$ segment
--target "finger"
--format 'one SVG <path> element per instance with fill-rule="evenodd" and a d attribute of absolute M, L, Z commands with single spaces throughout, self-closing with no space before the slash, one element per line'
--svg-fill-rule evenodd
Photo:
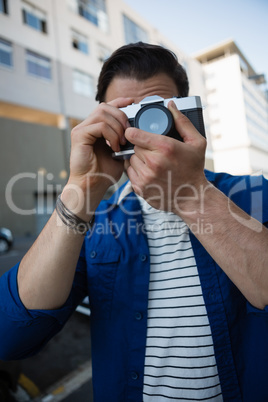
<path fill-rule="evenodd" d="M 132 167 L 136 172 L 138 176 L 141 176 L 146 168 L 146 165 L 143 157 L 139 157 L 141 156 L 139 154 L 138 156 L 135 150 L 135 154 L 132 155 L 129 161 L 130 161 L 130 164 Z"/>
<path fill-rule="evenodd" d="M 139 177 L 136 171 L 130 163 L 129 166 L 127 168 L 127 175 L 132 184 L 137 183 L 137 182 L 139 178 Z"/>
<path fill-rule="evenodd" d="M 138 147 L 152 151 L 154 150 L 158 150 L 161 145 L 163 142 L 163 138 L 161 135 L 147 132 L 136 128 L 128 128 L 125 132 L 125 136 L 128 141 L 134 145 Z"/>
<path fill-rule="evenodd" d="M 130 159 L 131 164 L 135 162 L 136 158 L 138 158 L 144 164 L 146 164 L 146 159 L 147 161 L 146 154 L 147 150 L 143 148 L 136 145 L 134 147 L 134 153 Z"/>
<path fill-rule="evenodd" d="M 131 126 L 128 119 L 128 116 L 122 111 L 120 109 L 124 108 L 134 103 L 134 98 L 118 98 L 114 100 L 107 103 L 107 105 L 114 107 L 119 112 L 116 112 L 118 117 L 117 117 L 119 121 L 120 121 L 124 128 L 123 136 L 122 134 L 120 137 L 120 141 L 121 145 L 125 145 L 126 144 L 125 133 L 125 129 L 129 128 Z"/>
<path fill-rule="evenodd" d="M 135 158 L 135 155 L 133 155 L 130 160 L 130 164 L 127 170 L 127 174 L 131 183 L 133 189 L 135 193 L 144 198 L 145 198 L 145 192 L 147 185 L 151 183 L 152 173 L 147 167 L 139 158 Z"/>
<path fill-rule="evenodd" d="M 118 98 L 107 103 L 109 105 L 113 106 L 117 108 L 122 108 L 127 106 L 133 103 L 134 103 L 134 98 L 126 98 L 120 97 L 122 98 Z"/>
<path fill-rule="evenodd" d="M 103 137 L 109 142 L 112 149 L 116 152 L 120 151 L 119 136 L 117 132 L 109 125 L 105 123 L 102 122 L 94 124 L 81 126 L 78 128 L 72 130 L 72 138 L 74 143 L 79 143 L 82 145 L 88 145 L 93 146 L 98 139 Z"/>
<path fill-rule="evenodd" d="M 138 183 L 140 182 L 139 174 L 138 173 L 131 164 L 130 164 L 127 169 L 127 174 L 130 181 L 132 185 L 132 187 L 135 193 L 142 196 L 142 191 Z"/>
<path fill-rule="evenodd" d="M 168 104 L 168 108 L 172 114 L 174 119 L 176 129 L 181 136 L 183 140 L 184 143 L 187 143 L 194 142 L 201 139 L 205 142 L 206 141 L 202 135 L 197 130 L 192 123 L 182 112 L 178 110 L 174 101 L 170 101 Z"/>
<path fill-rule="evenodd" d="M 105 132 L 109 133 L 116 133 L 117 140 L 121 145 L 125 145 L 126 143 L 125 135 L 124 135 L 126 127 L 128 127 L 128 121 L 124 113 L 117 109 L 111 106 L 107 108 L 107 104 L 99 113 L 96 119 L 96 123 L 103 125 L 102 133 L 106 140 L 110 139 L 105 136 Z M 107 130 L 110 127 L 112 131 Z M 107 129 L 104 127 L 108 125 Z"/>
<path fill-rule="evenodd" d="M 114 111 L 115 117 L 120 121 L 124 128 L 124 130 L 131 126 L 130 125 L 127 115 L 122 111 L 120 109 L 124 108 L 134 103 L 134 98 L 118 98 L 114 100 L 107 103 L 107 105 L 112 106 Z M 126 144 L 126 140 L 124 134 L 123 132 L 123 134 L 120 138 L 121 145 L 125 145 Z"/>
<path fill-rule="evenodd" d="M 104 122 L 106 121 L 111 123 L 112 125 L 112 122 L 117 123 L 118 123 L 123 126 L 124 131 L 129 125 L 127 124 L 128 120 L 128 119 L 125 113 L 116 107 L 113 106 L 109 104 L 103 103 L 101 103 L 98 107 L 92 114 L 89 118 L 85 120 L 86 125 L 88 122 L 93 123 L 101 121 Z"/>
<path fill-rule="evenodd" d="M 102 122 L 106 122 L 113 126 L 116 123 L 119 128 L 118 123 L 124 130 L 129 126 L 126 124 L 127 120 L 127 116 L 120 110 L 107 104 L 103 103 L 102 102 L 86 119 L 76 126 L 77 128 L 97 123 Z"/>
<path fill-rule="evenodd" d="M 183 143 L 179 141 L 169 137 L 157 134 L 151 133 L 146 132 L 138 129 L 132 128 L 126 129 L 125 136 L 134 146 L 135 155 L 149 168 L 154 171 L 157 170 L 158 172 L 160 168 L 166 166 L 170 163 L 171 159 L 174 158 L 175 151 L 178 152 L 181 147 Z"/>
<path fill-rule="evenodd" d="M 117 132 L 118 140 L 123 146 L 126 142 L 124 134 L 125 130 L 129 125 L 128 119 L 124 112 L 113 106 L 105 103 L 101 103 L 97 108 L 91 115 L 76 127 L 76 130 L 82 128 L 96 124 L 101 128 L 100 135 L 105 135 L 105 131 L 109 133 L 109 130 L 105 130 L 105 125 L 108 125 L 116 134 Z M 105 137 L 108 141 L 110 138 Z"/>

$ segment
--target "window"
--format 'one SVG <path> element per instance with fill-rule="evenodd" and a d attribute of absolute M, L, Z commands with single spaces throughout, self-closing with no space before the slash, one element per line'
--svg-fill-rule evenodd
<path fill-rule="evenodd" d="M 8 7 L 7 0 L 0 0 L 0 13 L 7 14 L 8 14 Z"/>
<path fill-rule="evenodd" d="M 42 32 L 47 33 L 47 27 L 46 14 L 40 10 L 33 6 L 27 3 L 23 3 L 22 13 L 23 15 L 23 22 L 29 26 L 30 26 L 35 29 Z"/>
<path fill-rule="evenodd" d="M 111 54 L 112 53 L 111 50 L 110 50 L 104 46 L 100 44 L 97 45 L 97 50 L 98 60 L 103 63 Z"/>
<path fill-rule="evenodd" d="M 0 64 L 5 66 L 10 67 L 13 65 L 12 56 L 12 44 L 2 39 L 0 39 Z"/>
<path fill-rule="evenodd" d="M 33 52 L 27 50 L 26 53 L 27 70 L 28 74 L 36 76 L 40 78 L 49 79 L 50 81 L 51 77 L 51 61 L 47 58 L 39 55 Z"/>
<path fill-rule="evenodd" d="M 126 43 L 134 43 L 139 41 L 148 42 L 148 36 L 146 31 L 145 31 L 139 26 L 130 19 L 124 15 L 123 17 L 124 21 L 124 27 L 125 37 Z"/>
<path fill-rule="evenodd" d="M 87 74 L 77 70 L 73 70 L 73 88 L 76 93 L 82 95 L 89 97 L 95 96 L 94 95 L 94 84 L 93 77 Z"/>
<path fill-rule="evenodd" d="M 72 31 L 72 44 L 73 48 L 77 49 L 86 54 L 88 54 L 88 47 L 87 38 L 84 36 L 73 30 Z"/>
<path fill-rule="evenodd" d="M 108 18 L 106 10 L 106 0 L 69 0 L 69 6 L 72 10 L 92 23 L 97 26 L 105 32 L 109 31 L 108 30 Z"/>

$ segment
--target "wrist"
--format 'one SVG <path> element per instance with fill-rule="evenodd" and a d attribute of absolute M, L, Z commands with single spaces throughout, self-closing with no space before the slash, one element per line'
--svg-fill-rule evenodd
<path fill-rule="evenodd" d="M 178 189 L 174 198 L 174 208 L 173 212 L 178 215 L 186 222 L 192 223 L 204 216 L 206 214 L 210 204 L 210 200 L 213 195 L 213 191 L 217 189 L 209 182 L 205 179 L 206 180 L 202 180 L 197 184 L 189 184 L 182 186 Z"/>
<path fill-rule="evenodd" d="M 87 222 L 89 222 L 94 214 L 95 211 L 103 197 L 105 193 L 105 189 L 103 192 L 100 188 L 95 190 L 90 188 L 85 189 L 76 183 L 69 180 L 62 192 L 61 196 L 61 200 L 68 210 L 69 210 L 79 218 Z"/>
<path fill-rule="evenodd" d="M 95 215 L 93 215 L 90 221 L 86 221 L 82 219 L 75 214 L 69 209 L 66 206 L 62 201 L 61 199 L 61 195 L 60 195 L 57 200 L 56 205 L 56 211 L 58 216 L 65 226 L 70 227 L 73 232 L 77 234 L 84 235 L 90 230 L 91 230 L 94 223 Z"/>

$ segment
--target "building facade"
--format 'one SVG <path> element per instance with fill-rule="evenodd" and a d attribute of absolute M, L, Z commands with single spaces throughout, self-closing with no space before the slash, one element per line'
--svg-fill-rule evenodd
<path fill-rule="evenodd" d="M 0 0 L 0 165 L 1 169 L 0 186 L 0 226 L 10 227 L 15 235 L 38 234 L 53 210 L 56 198 L 67 181 L 69 166 L 70 132 L 73 127 L 88 116 L 96 106 L 95 95 L 97 79 L 103 62 L 115 49 L 126 43 L 142 41 L 163 45 L 174 51 L 187 72 L 190 83 L 190 95 L 200 95 L 204 106 L 204 117 L 208 143 L 205 166 L 216 171 L 225 171 L 235 174 L 251 174 L 261 172 L 268 176 L 268 103 L 263 90 L 264 77 L 256 73 L 233 40 L 229 40 L 192 56 L 185 54 L 121 0 Z"/>
<path fill-rule="evenodd" d="M 103 62 L 112 51 L 124 44 L 141 40 L 166 46 L 175 52 L 188 73 L 191 86 L 190 95 L 200 95 L 204 102 L 205 88 L 202 76 L 202 67 L 200 63 L 178 49 L 121 0 L 0 0 L 0 133 L 1 143 L 0 226 L 10 227 L 15 235 L 36 234 L 40 231 L 53 209 L 56 197 L 61 191 L 68 175 L 70 140 L 70 130 L 78 123 L 87 117 L 96 106 L 95 91 L 98 75 Z M 211 153 L 208 146 L 207 164 L 212 167 Z"/>
<path fill-rule="evenodd" d="M 257 74 L 239 48 L 233 40 L 228 40 L 222 43 L 195 55 L 196 59 L 203 65 L 207 94 L 207 109 L 210 125 L 209 129 L 213 154 L 215 171 L 225 171 L 235 174 L 249 174 L 262 173 L 268 177 L 268 104 L 265 89 L 265 77 L 261 74 Z"/>

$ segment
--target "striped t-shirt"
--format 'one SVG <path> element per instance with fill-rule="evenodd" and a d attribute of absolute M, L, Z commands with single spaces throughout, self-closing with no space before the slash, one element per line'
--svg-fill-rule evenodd
<path fill-rule="evenodd" d="M 151 265 L 150 270 L 149 300 L 143 396 L 143 402 L 161 402 L 174 400 L 179 401 L 222 401 L 221 388 L 217 368 L 211 331 L 196 264 L 186 224 L 176 215 L 154 209 L 139 196 L 142 209 L 145 227 L 148 239 Z"/>

